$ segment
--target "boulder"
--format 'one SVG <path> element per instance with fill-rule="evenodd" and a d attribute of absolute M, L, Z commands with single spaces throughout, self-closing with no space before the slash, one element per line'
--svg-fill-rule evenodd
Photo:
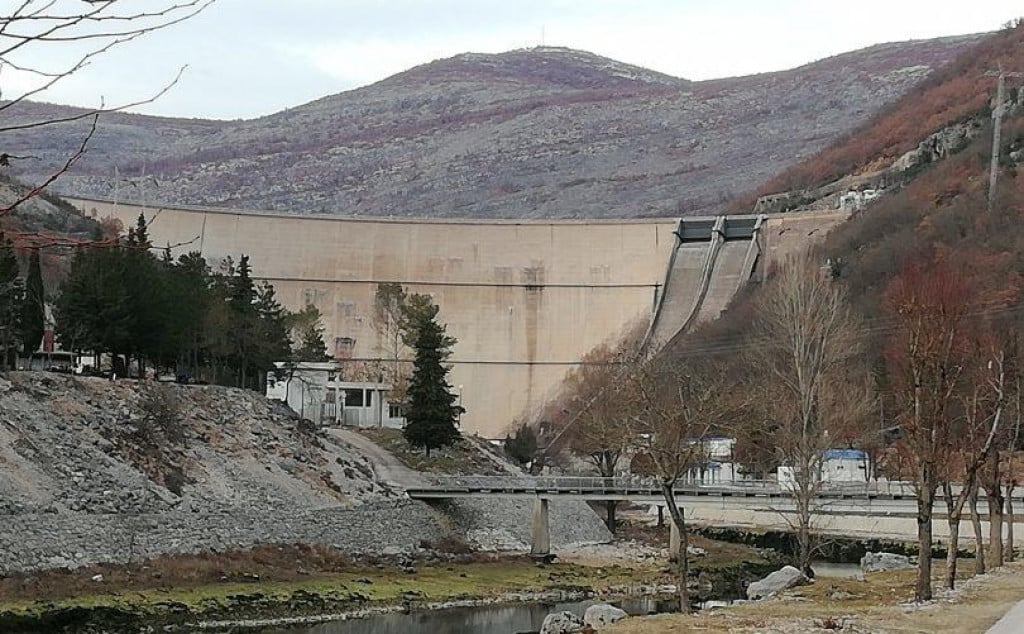
<path fill-rule="evenodd" d="M 747 587 L 747 599 L 756 599 L 768 597 L 787 589 L 808 582 L 807 578 L 799 569 L 788 565 L 770 574 L 762 580 L 753 582 Z"/>
<path fill-rule="evenodd" d="M 559 612 L 547 615 L 544 620 L 539 634 L 577 634 L 584 631 L 585 625 L 583 621 L 577 616 L 570 612 Z"/>
<path fill-rule="evenodd" d="M 914 568 L 915 567 L 910 558 L 906 556 L 892 553 L 882 552 L 874 553 L 869 551 L 861 558 L 860 565 L 863 572 L 873 572 L 899 570 Z"/>
<path fill-rule="evenodd" d="M 586 609 L 583 619 L 584 624 L 590 627 L 595 631 L 599 631 L 616 622 L 628 616 L 628 614 L 623 610 L 608 604 L 595 604 Z"/>

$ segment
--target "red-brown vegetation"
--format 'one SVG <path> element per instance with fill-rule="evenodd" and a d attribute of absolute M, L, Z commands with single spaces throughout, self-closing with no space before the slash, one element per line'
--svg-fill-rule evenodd
<path fill-rule="evenodd" d="M 988 111 L 996 80 L 993 76 L 985 74 L 1001 66 L 1008 70 L 1024 70 L 1024 24 L 1018 24 L 1015 28 L 1005 29 L 984 40 L 949 65 L 933 73 L 892 106 L 884 109 L 866 123 L 823 151 L 768 180 L 757 191 L 757 195 L 814 187 L 847 175 L 886 167 L 901 155 L 917 146 L 925 137 L 951 124 Z"/>

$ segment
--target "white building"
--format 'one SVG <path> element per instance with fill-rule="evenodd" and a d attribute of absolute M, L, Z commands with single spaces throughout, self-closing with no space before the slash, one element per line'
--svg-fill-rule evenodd
<path fill-rule="evenodd" d="M 829 449 L 824 452 L 821 469 L 823 482 L 848 482 L 865 483 L 870 480 L 870 461 L 867 451 L 855 449 Z"/>
<path fill-rule="evenodd" d="M 387 394 L 393 388 L 389 384 L 374 382 L 344 381 L 340 379 L 337 363 L 331 362 L 304 362 L 294 363 L 276 362 L 277 372 L 268 373 L 266 397 L 286 402 L 301 417 L 326 426 L 347 426 L 402 428 L 405 422 L 400 405 L 388 403 Z"/>
<path fill-rule="evenodd" d="M 745 479 L 739 474 L 733 459 L 733 450 L 736 442 L 736 438 L 720 437 L 708 437 L 689 441 L 694 445 L 700 445 L 699 454 L 703 457 L 698 464 L 691 468 L 684 478 L 687 482 L 710 484 L 725 484 L 732 483 Z"/>
<path fill-rule="evenodd" d="M 827 449 L 822 454 L 822 459 L 819 465 L 819 481 L 824 484 L 837 483 L 867 483 L 871 477 L 869 456 L 867 452 L 859 449 Z M 780 486 L 791 488 L 795 486 L 797 474 L 792 466 L 778 466 L 777 471 L 777 479 Z"/>

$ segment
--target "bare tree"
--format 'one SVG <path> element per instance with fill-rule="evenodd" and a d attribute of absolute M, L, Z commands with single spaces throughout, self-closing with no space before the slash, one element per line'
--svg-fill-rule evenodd
<path fill-rule="evenodd" d="M 406 302 L 409 296 L 401 284 L 392 282 L 378 283 L 375 293 L 373 311 L 373 324 L 378 336 L 377 349 L 381 356 L 381 370 L 392 386 L 391 398 L 396 401 L 403 401 L 405 397 L 405 389 L 411 372 L 411 349 L 404 344 L 406 324 Z"/>
<path fill-rule="evenodd" d="M 948 452 L 943 462 L 946 466 L 942 484 L 950 535 L 945 582 L 945 588 L 955 588 L 959 543 L 959 528 L 965 504 L 970 501 L 974 510 L 972 518 L 976 517 L 976 495 L 979 468 L 993 455 L 999 456 L 996 441 L 1001 431 L 1005 390 L 1005 353 L 998 351 L 991 355 L 977 354 L 961 399 L 961 418 L 955 432 L 960 441 L 947 446 Z M 958 478 L 960 482 L 960 490 L 954 496 L 953 483 Z M 983 553 L 976 561 L 983 572 L 984 560 Z M 983 343 L 977 349 L 988 349 L 987 345 Z M 981 538 L 978 531 L 975 538 Z"/>
<path fill-rule="evenodd" d="M 17 106 L 29 100 L 44 98 L 49 90 L 93 63 L 104 54 L 145 35 L 185 21 L 207 8 L 214 0 L 158 0 L 145 5 L 129 0 L 16 0 L 0 17 L 0 82 L 10 75 L 17 75 L 28 87 L 18 92 L 3 90 L 4 101 L 0 103 L 0 166 L 6 169 L 18 161 L 33 160 L 34 156 L 16 156 L 2 149 L 4 134 L 81 121 L 88 121 L 88 126 L 74 150 L 40 182 L 25 188 L 11 201 L 0 205 L 0 217 L 10 213 L 27 201 L 42 194 L 45 189 L 74 166 L 84 155 L 102 114 L 119 111 L 152 102 L 177 83 L 182 71 L 149 97 L 137 101 L 77 110 L 62 116 L 30 118 L 11 116 Z M 87 242 L 48 234 L 10 230 L 7 235 L 19 246 L 73 246 Z M 40 56 L 41 50 L 57 52 Z"/>
<path fill-rule="evenodd" d="M 823 455 L 838 439 L 857 436 L 851 430 L 861 427 L 869 416 L 875 402 L 868 387 L 867 372 L 857 372 L 861 335 L 856 320 L 849 309 L 843 288 L 824 273 L 812 259 L 806 257 L 787 260 L 758 302 L 752 342 L 747 346 L 746 360 L 758 399 L 750 403 L 744 425 L 762 426 L 774 445 L 777 460 L 791 475 L 790 486 L 796 509 L 794 520 L 801 568 L 808 573 L 813 550 L 812 514 L 814 502 L 822 486 L 821 473 Z"/>
<path fill-rule="evenodd" d="M 979 486 L 976 478 L 970 482 L 963 485 L 969 487 L 968 496 L 968 505 L 975 543 L 975 575 L 981 575 L 986 573 L 986 558 L 984 548 L 984 541 L 980 517 L 977 506 L 977 495 Z"/>
<path fill-rule="evenodd" d="M 623 382 L 624 374 L 624 363 L 630 343 L 624 342 L 615 348 L 602 344 L 582 357 L 582 364 L 567 377 L 559 402 L 565 425 L 569 425 L 562 440 L 568 449 L 591 463 L 601 477 L 610 478 L 615 476 L 621 459 L 631 444 L 630 431 L 622 421 L 629 413 L 629 402 Z M 615 531 L 617 501 L 606 501 L 606 523 L 610 531 Z"/>
<path fill-rule="evenodd" d="M 885 308 L 894 325 L 886 353 L 887 365 L 898 410 L 896 414 L 902 431 L 902 440 L 913 463 L 913 483 L 917 499 L 918 569 L 915 597 L 918 601 L 930 600 L 932 596 L 931 576 L 932 562 L 932 523 L 935 494 L 941 477 L 940 462 L 947 455 L 952 436 L 950 417 L 962 371 L 969 355 L 965 318 L 973 298 L 972 287 L 964 274 L 954 270 L 942 261 L 921 260 L 904 267 L 889 284 L 885 293 Z"/>
<path fill-rule="evenodd" d="M 622 393 L 628 399 L 630 414 L 624 419 L 638 450 L 644 453 L 650 469 L 658 480 L 670 517 L 680 536 L 680 550 L 677 557 L 680 611 L 690 612 L 689 592 L 688 533 L 683 510 L 677 503 L 674 491 L 677 482 L 692 468 L 697 466 L 702 456 L 702 441 L 714 427 L 721 427 L 728 418 L 727 410 L 729 401 L 722 396 L 728 389 L 728 375 L 723 366 L 713 360 L 687 357 L 671 360 L 665 355 L 647 358 L 638 355 L 628 362 Z"/>
<path fill-rule="evenodd" d="M 1015 524 L 1014 517 L 1013 494 L 1018 482 L 1017 477 L 1017 454 L 1020 440 L 1021 422 L 1021 379 L 1018 373 L 1013 382 L 1012 406 L 1013 420 L 1012 430 L 1007 445 L 1007 463 L 1006 478 L 1007 482 L 1006 501 L 1006 513 L 1009 519 L 1007 526 L 1007 540 L 1008 548 L 1006 552 L 1006 561 L 1011 562 L 1015 561 L 1014 536 L 1014 528 Z"/>

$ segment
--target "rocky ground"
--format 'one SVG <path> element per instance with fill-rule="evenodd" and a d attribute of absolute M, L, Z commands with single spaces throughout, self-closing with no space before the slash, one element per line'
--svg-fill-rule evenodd
<path fill-rule="evenodd" d="M 474 550 L 517 553 L 530 551 L 532 502 L 528 500 L 455 500 L 430 504 L 406 499 L 402 489 L 419 476 L 382 447 L 348 429 L 316 429 L 282 405 L 252 392 L 214 386 L 190 386 L 21 372 L 0 377 L 0 553 L 0 574 L 54 568 L 79 568 L 98 563 L 122 564 L 163 555 L 186 555 L 207 551 L 244 550 L 267 544 L 310 544 L 359 555 L 410 552 L 424 543 L 454 539 Z M 553 547 L 608 541 L 611 536 L 595 513 L 584 502 L 558 502 L 551 505 L 550 526 Z M 515 470 L 502 457 L 470 438 L 445 457 L 466 469 Z"/>
<path fill-rule="evenodd" d="M 0 513 L 148 513 L 166 511 L 221 512 L 236 508 L 313 508 L 327 506 L 355 506 L 391 493 L 374 480 L 369 461 L 346 445 L 303 426 L 293 412 L 250 391 L 209 386 L 187 386 L 105 380 L 48 373 L 12 373 L 0 379 Z M 161 398 L 173 419 L 162 428 L 159 422 Z"/>

